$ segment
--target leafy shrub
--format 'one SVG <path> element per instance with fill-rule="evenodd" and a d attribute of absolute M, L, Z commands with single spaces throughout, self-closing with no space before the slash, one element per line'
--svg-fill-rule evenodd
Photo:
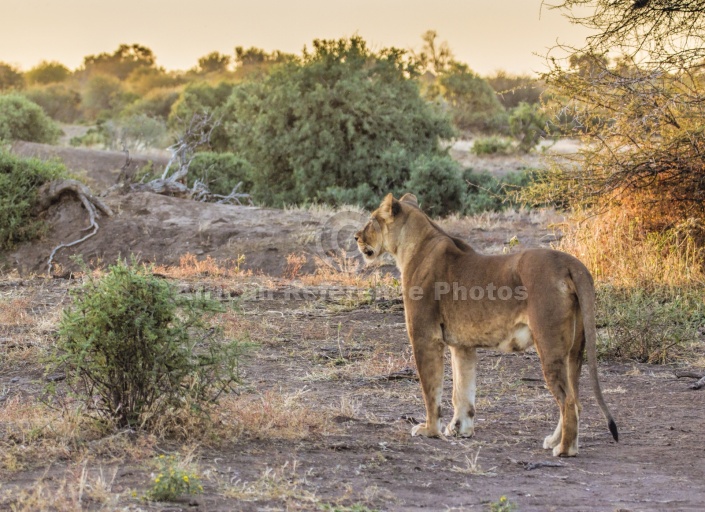
<path fill-rule="evenodd" d="M 202 493 L 203 489 L 200 478 L 194 471 L 190 470 L 184 462 L 178 457 L 174 455 L 161 455 L 156 459 L 157 473 L 147 494 L 147 498 L 154 501 L 173 501 L 185 494 L 192 495 Z"/>
<path fill-rule="evenodd" d="M 45 113 L 54 120 L 66 123 L 75 123 L 81 116 L 81 96 L 79 92 L 68 86 L 63 84 L 53 84 L 42 87 L 34 87 L 24 90 L 22 94 L 35 103 L 42 107 Z"/>
<path fill-rule="evenodd" d="M 398 50 L 388 49 L 372 53 L 360 37 L 334 41 L 314 40 L 313 51 L 305 54 L 303 60 L 281 64 L 260 81 L 252 81 L 236 86 L 224 112 L 231 150 L 248 160 L 254 167 L 252 194 L 257 201 L 274 206 L 318 201 L 347 202 L 351 199 L 365 206 L 375 205 L 389 192 L 400 193 L 409 177 L 412 163 L 421 155 L 439 154 L 438 138 L 449 138 L 453 131 L 448 119 L 420 96 L 418 82 L 408 78 L 413 73 Z"/>
<path fill-rule="evenodd" d="M 705 306 L 698 290 L 676 289 L 661 287 L 651 290 L 640 288 L 619 288 L 608 285 L 602 285 L 597 288 L 598 320 L 603 329 L 599 347 L 602 355 L 609 358 L 622 358 L 636 360 L 642 362 L 663 364 L 674 360 L 691 346 L 701 343 L 699 329 L 705 322 Z"/>
<path fill-rule="evenodd" d="M 5 95 L 0 95 L 0 141 L 6 140 L 20 140 L 32 142 L 51 143 L 56 141 L 61 132 L 57 125 L 47 116 L 40 106 L 19 94 L 13 93 Z"/>
<path fill-rule="evenodd" d="M 3 62 L 0 62 L 0 91 L 20 90 L 24 85 L 24 77 L 19 71 L 12 66 Z"/>
<path fill-rule="evenodd" d="M 234 154 L 230 153 L 200 152 L 195 155 L 189 167 L 188 184 L 191 188 L 197 179 L 206 184 L 212 193 L 222 195 L 228 195 L 238 183 L 243 182 L 238 192 L 248 192 L 252 185 L 251 177 L 253 170 L 248 161 Z"/>
<path fill-rule="evenodd" d="M 71 71 L 65 66 L 58 62 L 52 62 L 42 61 L 42 62 L 30 70 L 24 75 L 29 84 L 39 84 L 43 85 L 63 82 L 71 75 Z"/>
<path fill-rule="evenodd" d="M 465 186 L 457 163 L 448 156 L 430 156 L 422 155 L 412 163 L 410 176 L 405 188 L 417 195 L 421 207 L 428 215 L 436 217 L 443 216 L 462 210 L 465 197 Z"/>
<path fill-rule="evenodd" d="M 208 318 L 223 310 L 223 305 L 204 294 L 181 296 L 171 284 L 152 275 L 149 269 L 120 261 L 101 279 L 89 276 L 84 286 L 73 293 L 74 305 L 64 311 L 59 328 L 59 361 L 67 367 L 70 383 L 82 391 L 87 406 L 101 417 L 114 422 L 119 427 L 150 427 L 167 411 L 200 406 L 216 400 L 219 394 L 238 382 L 238 360 L 247 346 L 238 340 L 222 341 L 218 328 L 208 324 Z"/>
<path fill-rule="evenodd" d="M 510 132 L 512 136 L 519 140 L 518 150 L 527 153 L 534 149 L 541 139 L 541 137 L 546 135 L 547 117 L 540 111 L 540 105 L 534 104 L 530 104 L 522 102 L 515 108 L 511 112 L 509 119 Z"/>
<path fill-rule="evenodd" d="M 108 118 L 115 115 L 119 112 L 127 105 L 138 99 L 138 97 L 128 93 L 119 79 L 113 76 L 103 75 L 95 75 L 88 80 L 83 90 L 82 105 L 83 113 L 86 118 L 91 120 Z"/>
<path fill-rule="evenodd" d="M 162 88 L 158 88 L 150 91 L 135 102 L 131 104 L 123 110 L 123 115 L 130 115 L 141 114 L 153 118 L 158 118 L 165 121 L 167 120 L 175 103 L 177 102 L 180 96 L 180 92 L 176 89 Z"/>
<path fill-rule="evenodd" d="M 44 162 L 37 159 L 24 159 L 0 150 L 0 248 L 5 249 L 11 248 L 14 244 L 36 238 L 44 232 L 45 224 L 31 214 L 36 204 L 38 188 L 45 183 L 61 177 L 67 173 L 63 165 L 53 162 Z"/>
<path fill-rule="evenodd" d="M 177 101 L 173 104 L 168 120 L 168 125 L 175 133 L 183 133 L 195 115 L 201 115 L 205 113 L 212 113 L 214 121 L 221 118 L 226 104 L 233 90 L 233 83 L 221 82 L 214 86 L 204 82 L 195 82 L 185 87 Z M 220 124 L 213 129 L 210 139 L 211 148 L 218 151 L 224 151 L 228 149 L 229 141 L 224 125 Z"/>
<path fill-rule="evenodd" d="M 487 137 L 481 137 L 475 139 L 471 148 L 472 153 L 479 156 L 484 155 L 505 154 L 511 154 L 513 150 L 513 144 L 511 140 L 503 137 L 495 136 L 491 136 Z"/>
<path fill-rule="evenodd" d="M 486 132 L 500 130 L 506 125 L 506 113 L 494 91 L 484 79 L 470 70 L 467 65 L 454 62 L 448 71 L 444 72 L 439 79 L 442 89 L 444 98 L 448 104 L 454 125 L 461 130 Z"/>
<path fill-rule="evenodd" d="M 478 173 L 469 168 L 463 172 L 462 178 L 467 185 L 463 214 L 473 215 L 485 211 L 501 211 L 518 205 L 518 198 L 520 190 L 529 185 L 540 175 L 540 171 L 530 170 L 517 173 L 510 173 L 503 177 L 496 177 L 486 172 Z"/>

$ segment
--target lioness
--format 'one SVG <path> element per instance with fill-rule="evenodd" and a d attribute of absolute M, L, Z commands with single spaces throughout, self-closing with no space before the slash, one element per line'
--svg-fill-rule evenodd
<path fill-rule="evenodd" d="M 546 383 L 559 405 L 560 417 L 555 432 L 544 439 L 543 448 L 553 450 L 553 456 L 575 456 L 578 452 L 578 423 L 581 407 L 578 397 L 578 386 L 584 351 L 586 347 L 590 378 L 597 401 L 607 421 L 612 436 L 618 441 L 617 427 L 604 401 L 598 381 L 596 355 L 595 296 L 591 274 L 582 263 L 568 254 L 549 249 L 531 249 L 515 254 L 490 256 L 477 253 L 466 243 L 447 234 L 420 210 L 415 196 L 407 194 L 397 201 L 390 193 L 372 214 L 370 221 L 354 235 L 359 248 L 368 262 L 387 252 L 393 256 L 401 273 L 406 323 L 418 371 L 426 409 L 426 422 L 415 426 L 411 435 L 441 436 L 441 399 L 443 382 L 444 348 L 450 347 L 453 379 L 453 418 L 445 429 L 445 435 L 472 436 L 474 428 L 476 380 L 476 347 L 494 348 L 504 351 L 521 351 L 534 344 L 539 355 Z"/>

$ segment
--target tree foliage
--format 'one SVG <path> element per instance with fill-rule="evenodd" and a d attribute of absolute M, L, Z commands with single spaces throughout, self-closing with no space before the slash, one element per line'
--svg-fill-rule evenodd
<path fill-rule="evenodd" d="M 43 85 L 63 82 L 68 79 L 72 72 L 65 66 L 58 62 L 51 62 L 43 61 L 25 74 L 25 78 L 29 84 L 36 84 Z"/>
<path fill-rule="evenodd" d="M 443 97 L 448 103 L 454 124 L 462 130 L 487 132 L 498 130 L 506 121 L 506 113 L 497 96 L 486 80 L 470 70 L 467 65 L 455 62 L 450 65 L 448 70 L 441 74 L 439 80 Z"/>
<path fill-rule="evenodd" d="M 22 140 L 32 142 L 51 143 L 55 141 L 62 132 L 45 113 L 40 106 L 17 93 L 0 95 L 0 141 Z"/>
<path fill-rule="evenodd" d="M 255 199 L 270 205 L 316 201 L 353 202 L 374 207 L 387 192 L 401 192 L 409 176 L 413 162 L 423 155 L 439 155 L 439 138 L 449 138 L 453 132 L 447 119 L 420 96 L 417 82 L 409 78 L 416 72 L 404 58 L 404 52 L 394 49 L 372 52 L 360 37 L 347 39 L 314 41 L 312 51 L 305 50 L 303 60 L 289 62 L 274 68 L 265 79 L 236 86 L 228 104 L 225 119 L 233 151 L 248 160 L 254 168 L 252 193 Z"/>
<path fill-rule="evenodd" d="M 155 66 L 156 58 L 152 50 L 144 46 L 137 44 L 121 44 L 115 52 L 111 53 L 101 53 L 97 55 L 89 55 L 84 58 L 84 65 L 85 71 L 93 74 L 100 73 L 112 76 L 122 80 L 126 79 L 130 74 L 139 69 L 144 68 L 151 68 Z"/>
<path fill-rule="evenodd" d="M 17 69 L 10 65 L 2 62 L 0 62 L 0 92 L 21 89 L 24 85 L 24 79 L 21 73 Z"/>
<path fill-rule="evenodd" d="M 552 67 L 545 77 L 563 104 L 554 104 L 557 120 L 571 120 L 568 128 L 584 136 L 587 142 L 574 162 L 561 165 L 541 191 L 544 195 L 559 194 L 574 202 L 590 205 L 619 205 L 633 207 L 644 214 L 637 215 L 648 230 L 674 225 L 689 217 L 705 218 L 705 161 L 702 156 L 705 149 L 705 77 L 702 71 L 702 63 L 705 56 L 705 1 L 628 0 L 568 0 L 556 6 L 575 23 L 591 28 L 595 32 L 581 48 L 568 48 L 569 59 L 550 59 Z"/>
<path fill-rule="evenodd" d="M 38 190 L 43 184 L 66 175 L 66 170 L 63 165 L 53 162 L 44 162 L 38 159 L 21 158 L 0 150 L 0 248 L 4 250 L 10 248 L 17 243 L 34 239 L 43 233 L 45 225 L 32 212 L 38 201 Z"/>

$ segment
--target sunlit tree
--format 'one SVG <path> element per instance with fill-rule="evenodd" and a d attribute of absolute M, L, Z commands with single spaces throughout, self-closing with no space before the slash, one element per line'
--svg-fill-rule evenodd
<path fill-rule="evenodd" d="M 569 122 L 563 129 L 585 137 L 585 143 L 574 159 L 564 159 L 542 190 L 544 196 L 562 196 L 575 204 L 608 207 L 615 204 L 636 207 L 643 213 L 634 217 L 648 229 L 663 229 L 693 217 L 705 220 L 705 76 L 702 71 L 705 60 L 705 0 L 568 0 L 555 6 L 574 23 L 590 28 L 594 33 L 581 48 L 558 47 L 549 55 L 550 70 L 544 77 L 559 100 L 554 105 L 555 120 Z"/>

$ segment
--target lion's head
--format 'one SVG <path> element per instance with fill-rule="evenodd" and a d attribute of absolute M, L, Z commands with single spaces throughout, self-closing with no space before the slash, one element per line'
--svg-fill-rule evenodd
<path fill-rule="evenodd" d="M 398 201 L 392 195 L 388 194 L 377 209 L 371 215 L 370 219 L 365 226 L 354 235 L 355 240 L 366 261 L 372 261 L 386 252 L 396 253 L 398 234 L 407 216 L 413 212 L 420 213 L 416 196 L 412 194 L 406 194 Z"/>

